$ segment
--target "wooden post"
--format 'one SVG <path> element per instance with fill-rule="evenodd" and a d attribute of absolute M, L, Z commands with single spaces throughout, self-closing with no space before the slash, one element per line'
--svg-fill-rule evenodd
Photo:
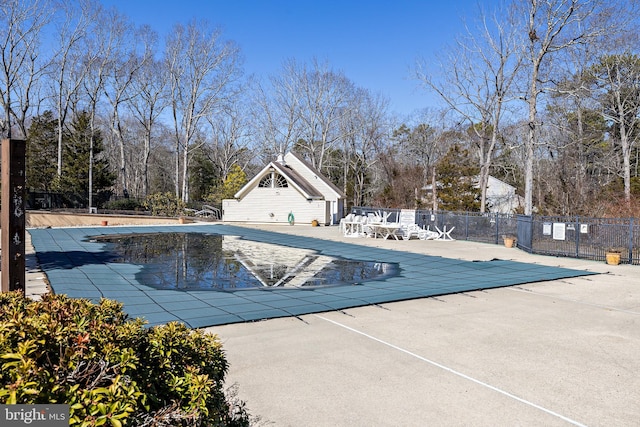
<path fill-rule="evenodd" d="M 18 290 L 25 292 L 25 229 L 26 225 L 25 204 L 25 140 L 3 139 L 1 149 L 1 209 L 0 216 L 1 238 L 0 242 L 1 248 L 1 286 L 2 292 Z"/>

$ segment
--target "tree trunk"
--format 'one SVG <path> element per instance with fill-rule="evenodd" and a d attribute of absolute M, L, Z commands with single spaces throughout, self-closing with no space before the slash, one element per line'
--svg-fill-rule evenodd
<path fill-rule="evenodd" d="M 142 184 L 143 186 L 142 191 L 142 195 L 146 197 L 148 195 L 149 187 L 149 180 L 148 176 L 149 162 L 150 153 L 151 137 L 151 130 L 150 128 L 146 130 L 145 135 L 144 147 L 142 163 L 143 171 Z"/>
<path fill-rule="evenodd" d="M 532 215 L 533 211 L 533 179 L 534 149 L 536 142 L 537 99 L 538 93 L 537 85 L 540 62 L 538 59 L 533 62 L 529 94 L 527 101 L 529 109 L 529 114 L 528 133 L 526 142 L 524 155 L 525 159 L 524 170 L 525 189 L 524 194 L 524 215 Z"/>
<path fill-rule="evenodd" d="M 432 172 L 431 180 L 432 184 L 432 208 L 434 212 L 437 211 L 438 207 L 437 198 L 437 176 L 436 167 L 434 166 L 433 165 Z"/>
<path fill-rule="evenodd" d="M 188 173 L 188 146 L 185 144 L 183 155 L 183 160 L 182 183 L 182 201 L 187 202 L 189 201 L 189 196 Z"/>
<path fill-rule="evenodd" d="M 181 199 L 180 198 L 180 145 L 178 136 L 176 134 L 175 151 L 175 195 L 177 200 Z"/>

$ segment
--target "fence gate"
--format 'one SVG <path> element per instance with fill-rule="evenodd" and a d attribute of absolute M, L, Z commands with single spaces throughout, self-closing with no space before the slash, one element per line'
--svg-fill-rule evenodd
<path fill-rule="evenodd" d="M 517 247 L 527 252 L 531 253 L 532 249 L 533 221 L 532 216 L 522 215 L 517 215 Z"/>

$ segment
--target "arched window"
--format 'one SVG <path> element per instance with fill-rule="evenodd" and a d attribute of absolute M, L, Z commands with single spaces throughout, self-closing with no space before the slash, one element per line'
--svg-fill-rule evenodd
<path fill-rule="evenodd" d="M 262 178 L 260 182 L 259 183 L 258 187 L 266 188 L 270 188 L 271 187 L 272 179 L 271 173 Z"/>
<path fill-rule="evenodd" d="M 288 187 L 288 184 L 286 178 L 278 173 L 272 172 L 271 174 L 267 175 L 260 180 L 258 187 L 265 188 L 284 188 Z"/>
<path fill-rule="evenodd" d="M 287 181 L 284 176 L 277 174 L 275 174 L 275 175 L 274 187 L 284 188 L 288 187 L 288 185 Z"/>

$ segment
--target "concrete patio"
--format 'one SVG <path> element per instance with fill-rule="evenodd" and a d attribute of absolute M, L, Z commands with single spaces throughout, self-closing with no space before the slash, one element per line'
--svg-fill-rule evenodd
<path fill-rule="evenodd" d="M 622 265 L 613 267 L 600 262 L 530 255 L 519 250 L 471 242 L 397 241 L 350 239 L 352 243 L 469 260 L 509 259 L 522 262 L 590 270 L 601 274 L 490 290 L 462 293 L 302 316 L 210 328 L 221 337 L 231 366 L 227 383 L 237 382 L 240 398 L 245 400 L 251 412 L 261 418 L 259 425 L 272 426 L 556 426 L 577 425 L 600 426 L 636 426 L 640 417 L 640 279 L 637 267 Z M 340 241 L 344 239 L 333 227 L 266 227 L 259 228 Z"/>

